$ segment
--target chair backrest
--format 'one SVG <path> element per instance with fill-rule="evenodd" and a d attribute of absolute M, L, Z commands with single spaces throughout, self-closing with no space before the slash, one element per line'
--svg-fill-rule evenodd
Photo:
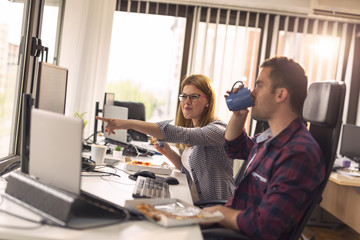
<path fill-rule="evenodd" d="M 300 223 L 297 228 L 293 233 L 293 237 L 290 239 L 299 239 L 304 228 L 314 208 L 321 200 L 321 196 L 332 170 L 333 165 L 335 160 L 342 122 L 343 109 L 346 89 L 345 84 L 342 82 L 331 80 L 330 81 L 316 82 L 311 84 L 309 88 L 308 94 L 305 100 L 303 108 L 303 119 L 310 123 L 309 130 L 312 135 L 319 145 L 323 153 L 326 164 L 326 174 L 323 182 L 321 185 L 319 190 L 316 194 L 314 201 L 305 213 Z"/>

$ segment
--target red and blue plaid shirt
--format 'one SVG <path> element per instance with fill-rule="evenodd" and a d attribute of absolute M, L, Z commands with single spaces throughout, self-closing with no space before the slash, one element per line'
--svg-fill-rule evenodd
<path fill-rule="evenodd" d="M 224 145 L 229 157 L 236 159 L 246 159 L 244 163 L 247 168 L 243 179 L 240 184 L 236 188 L 233 196 L 226 205 L 235 209 L 244 210 L 236 216 L 239 229 L 253 239 L 289 239 L 296 226 L 302 218 L 305 211 L 314 199 L 314 191 L 317 191 L 325 175 L 325 166 L 322 154 L 320 148 L 307 129 L 300 118 L 298 118 L 279 134 L 272 138 L 264 138 L 264 134 L 251 138 L 244 133 L 236 139 L 232 141 L 225 141 Z"/>

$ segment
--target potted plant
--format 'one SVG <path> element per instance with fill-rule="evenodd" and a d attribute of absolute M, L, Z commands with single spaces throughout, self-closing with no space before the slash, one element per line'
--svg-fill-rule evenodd
<path fill-rule="evenodd" d="M 113 150 L 113 157 L 116 158 L 121 158 L 122 156 L 122 150 L 123 150 L 121 146 L 117 145 L 119 146 L 116 146 Z"/>
<path fill-rule="evenodd" d="M 88 120 L 84 120 L 83 118 L 85 114 L 86 116 L 87 112 L 79 113 L 77 109 L 75 109 L 74 117 L 75 116 L 77 118 L 81 119 L 83 122 L 83 129 L 85 128 L 88 122 Z"/>

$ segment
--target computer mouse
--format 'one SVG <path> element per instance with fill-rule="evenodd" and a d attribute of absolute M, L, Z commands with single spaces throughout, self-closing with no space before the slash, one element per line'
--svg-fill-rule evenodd
<path fill-rule="evenodd" d="M 170 185 L 175 185 L 179 184 L 179 182 L 175 177 L 169 176 L 168 178 L 167 176 L 164 180 L 164 182 L 168 183 Z"/>
<path fill-rule="evenodd" d="M 136 180 L 138 176 L 148 177 L 152 178 L 156 178 L 156 176 L 153 172 L 146 170 L 143 170 L 139 171 L 131 175 L 129 175 L 129 178 L 133 180 Z"/>

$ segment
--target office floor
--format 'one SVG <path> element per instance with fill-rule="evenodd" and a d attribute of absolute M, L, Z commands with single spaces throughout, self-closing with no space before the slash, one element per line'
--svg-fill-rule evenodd
<path fill-rule="evenodd" d="M 346 226 L 343 226 L 336 228 L 316 227 L 308 226 L 305 228 L 305 232 L 304 236 L 308 238 L 309 240 L 311 235 L 306 232 L 312 232 L 313 236 L 315 236 L 315 240 L 360 240 L 360 234 L 350 228 Z"/>

